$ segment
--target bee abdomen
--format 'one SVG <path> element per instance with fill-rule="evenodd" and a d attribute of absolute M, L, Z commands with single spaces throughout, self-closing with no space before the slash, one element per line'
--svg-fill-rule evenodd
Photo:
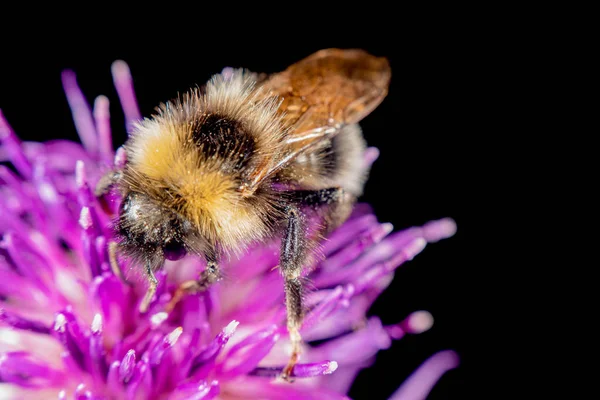
<path fill-rule="evenodd" d="M 344 127 L 331 141 L 325 141 L 312 151 L 298 156 L 290 166 L 282 171 L 278 176 L 285 181 L 293 181 L 300 189 L 315 190 L 336 187 L 344 188 L 348 192 L 357 197 L 361 195 L 368 173 L 368 168 L 364 167 L 363 159 L 366 144 L 359 126 L 355 124 Z"/>

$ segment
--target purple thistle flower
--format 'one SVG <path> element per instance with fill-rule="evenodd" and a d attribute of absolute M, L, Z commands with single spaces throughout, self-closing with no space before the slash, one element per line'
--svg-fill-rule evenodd
<path fill-rule="evenodd" d="M 67 71 L 61 76 L 82 146 L 69 141 L 21 142 L 0 112 L 0 160 L 12 163 L 0 167 L 0 399 L 251 399 L 344 399 L 358 372 L 371 364 L 376 354 L 404 336 L 428 330 L 433 322 L 431 314 L 418 310 L 396 325 L 384 326 L 377 317 L 365 317 L 371 305 L 393 280 L 395 269 L 416 256 L 429 243 L 452 236 L 457 228 L 450 218 L 393 233 L 391 224 L 379 223 L 367 205 L 358 204 L 349 220 L 331 235 L 322 247 L 323 259 L 309 276 L 312 288 L 306 299 L 309 308 L 301 332 L 305 342 L 300 362 L 294 369 L 295 383 L 280 382 L 277 377 L 289 358 L 290 344 L 286 328 L 282 276 L 274 270 L 278 263 L 278 243 L 257 247 L 223 266 L 228 278 L 201 294 L 186 296 L 170 314 L 164 310 L 180 282 L 193 278 L 203 267 L 202 261 L 193 257 L 167 262 L 164 271 L 158 273 L 159 287 L 148 312 L 141 314 L 137 308 L 146 290 L 144 281 L 126 285 L 111 271 L 108 252 L 110 214 L 118 208 L 119 197 L 103 204 L 95 198 L 91 189 L 110 164 L 122 165 L 125 161 L 123 150 L 113 152 L 107 98 L 100 95 L 90 110 L 72 72 Z M 444 350 L 428 359 L 391 397 L 395 399 L 423 399 L 442 374 L 459 364 L 456 353 Z M 112 72 L 128 127 L 140 116 L 129 70 L 123 61 L 114 62 Z M 365 163 L 374 163 L 379 151 L 372 147 L 365 153 Z"/>

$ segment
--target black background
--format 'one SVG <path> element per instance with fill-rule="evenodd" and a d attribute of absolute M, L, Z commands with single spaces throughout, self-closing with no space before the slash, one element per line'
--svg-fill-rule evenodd
<path fill-rule="evenodd" d="M 126 19 L 98 25 L 59 23 L 46 27 L 17 25 L 4 40 L 0 68 L 0 107 L 15 130 L 25 140 L 45 140 L 53 138 L 77 138 L 60 81 L 60 72 L 67 67 L 76 71 L 80 85 L 90 102 L 99 94 L 107 95 L 111 102 L 111 117 L 115 145 L 121 145 L 125 139 L 123 118 L 110 73 L 111 62 L 121 58 L 129 64 L 142 114 L 147 117 L 159 103 L 202 83 L 225 66 L 246 67 L 254 71 L 275 72 L 321 48 L 334 47 L 358 47 L 389 59 L 392 67 L 392 82 L 388 98 L 361 124 L 368 143 L 382 151 L 373 168 L 363 201 L 371 203 L 380 220 L 392 222 L 396 229 L 422 224 L 432 219 L 451 217 L 458 223 L 458 232 L 453 238 L 428 246 L 425 251 L 399 270 L 391 286 L 373 306 L 371 313 L 379 315 L 385 324 L 397 323 L 414 310 L 428 309 L 435 318 L 434 327 L 426 333 L 405 338 L 379 354 L 375 366 L 360 373 L 349 395 L 357 399 L 385 399 L 428 357 L 439 350 L 455 349 L 461 357 L 461 367 L 445 374 L 428 399 L 462 399 L 476 384 L 474 374 L 480 336 L 479 316 L 486 312 L 476 293 L 489 262 L 478 247 L 485 233 L 480 230 L 485 172 L 481 170 L 482 152 L 477 149 L 490 126 L 485 120 L 490 88 L 496 79 L 490 68 L 494 61 L 489 55 L 489 43 L 480 29 L 467 21 L 455 19 L 456 14 L 437 14 L 434 19 L 427 14 L 382 17 L 356 14 L 350 20 L 340 16 L 340 21 L 326 29 L 315 21 L 301 28 L 264 21 L 241 29 L 218 13 L 214 27 L 211 14 L 199 19 L 180 15 L 180 28 L 164 28 L 161 21 Z M 489 398 L 491 393 L 481 392 L 479 398 Z"/>

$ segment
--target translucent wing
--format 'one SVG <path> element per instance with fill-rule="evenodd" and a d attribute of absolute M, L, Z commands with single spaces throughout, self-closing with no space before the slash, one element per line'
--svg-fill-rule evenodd
<path fill-rule="evenodd" d="M 356 49 L 325 49 L 315 53 L 291 66 L 284 71 L 270 76 L 260 84 L 262 96 L 269 97 L 276 96 L 282 99 L 278 112 L 282 114 L 284 127 L 288 130 L 287 143 L 288 152 L 275 164 L 269 168 L 257 169 L 248 181 L 250 192 L 265 179 L 300 154 L 306 151 L 323 139 L 332 137 L 345 125 L 359 122 L 379 105 L 387 95 L 391 74 L 389 63 L 385 58 L 375 57 L 362 50 Z"/>

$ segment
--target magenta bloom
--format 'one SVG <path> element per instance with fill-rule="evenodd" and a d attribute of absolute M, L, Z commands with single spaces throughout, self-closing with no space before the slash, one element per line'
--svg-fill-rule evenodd
<path fill-rule="evenodd" d="M 64 72 L 62 79 L 82 145 L 64 140 L 21 143 L 0 112 L 0 161 L 9 161 L 14 168 L 0 164 L 0 399 L 310 399 L 344 399 L 357 373 L 372 363 L 378 351 L 389 347 L 393 340 L 429 329 L 433 321 L 428 312 L 418 310 L 396 325 L 384 326 L 377 317 L 366 318 L 369 307 L 393 280 L 395 269 L 422 251 L 428 243 L 452 236 L 457 228 L 450 218 L 393 233 L 391 224 L 379 223 L 366 204 L 356 206 L 351 218 L 328 238 L 323 247 L 324 258 L 309 276 L 312 289 L 305 300 L 309 307 L 301 332 L 305 343 L 300 362 L 295 368 L 293 384 L 276 379 L 289 358 L 290 344 L 286 328 L 282 277 L 277 270 L 279 245 L 275 242 L 251 250 L 223 266 L 227 277 L 206 292 L 185 297 L 171 314 L 164 310 L 180 282 L 195 277 L 205 264 L 194 256 L 166 263 L 166 269 L 158 274 L 159 284 L 156 299 L 144 315 L 137 310 L 147 283 L 128 273 L 134 284 L 126 286 L 110 271 L 107 244 L 111 239 L 110 213 L 117 209 L 120 198 L 101 205 L 91 191 L 100 175 L 113 163 L 124 163 L 122 151 L 113 152 L 108 111 L 108 99 L 100 95 L 91 111 L 71 72 Z M 422 399 L 444 372 L 459 365 L 456 354 L 449 350 L 432 355 L 393 395 L 393 399 Z M 140 117 L 128 67 L 122 61 L 113 64 L 113 75 L 128 125 Z M 377 149 L 371 148 L 365 154 L 365 163 L 372 163 L 377 157 Z M 126 271 L 132 266 L 121 260 Z"/>

